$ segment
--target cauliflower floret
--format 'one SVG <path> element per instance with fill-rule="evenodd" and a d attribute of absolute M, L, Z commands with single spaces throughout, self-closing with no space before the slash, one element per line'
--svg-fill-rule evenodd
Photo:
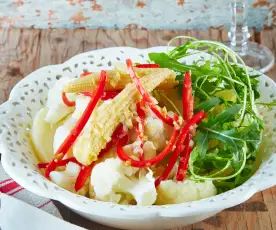
<path fill-rule="evenodd" d="M 76 193 L 74 186 L 78 175 L 81 169 L 79 165 L 75 163 L 71 162 L 69 162 L 66 166 L 65 170 L 63 171 L 52 171 L 50 174 L 50 179 L 56 184 L 64 188 L 65 189 L 70 191 Z M 88 191 L 88 182 L 84 187 L 77 192 L 77 193 L 81 195 L 85 195 Z"/>
<path fill-rule="evenodd" d="M 162 182 L 161 182 L 159 186 L 158 187 L 158 195 L 155 204 L 159 205 L 168 204 L 177 204 L 192 201 L 198 200 L 212 196 L 216 195 L 216 189 L 212 182 L 210 181 L 200 182 L 196 182 L 188 180 L 186 180 L 183 182 L 178 182 L 171 180 L 167 180 Z"/>
<path fill-rule="evenodd" d="M 53 144 L 54 148 L 54 152 L 58 151 L 57 150 L 64 141 L 67 136 L 69 135 L 70 131 L 70 127 L 67 127 L 69 126 L 65 124 L 60 126 L 56 129 L 56 131 L 54 136 L 54 140 Z"/>
<path fill-rule="evenodd" d="M 151 205 L 155 202 L 157 194 L 154 184 L 154 179 L 151 172 L 145 176 L 137 179 L 134 175 L 138 170 L 127 166 L 123 164 L 120 159 L 116 158 L 106 159 L 104 162 L 98 164 L 94 167 L 93 172 L 91 176 L 91 185 L 93 188 L 96 198 L 105 201 L 109 201 L 119 203 L 120 201 L 125 202 L 122 196 L 127 196 L 131 195 L 136 201 L 138 205 Z"/>
<path fill-rule="evenodd" d="M 153 143 L 154 142 L 148 141 L 147 140 L 144 144 L 143 148 L 144 154 L 144 156 L 146 160 L 149 159 L 150 159 L 156 156 L 156 149 Z"/>
<path fill-rule="evenodd" d="M 134 185 L 130 192 L 134 197 L 138 205 L 142 206 L 151 205 L 155 202 L 157 195 L 154 182 L 155 182 L 152 171 L 149 171 L 145 176 L 140 178 Z"/>
<path fill-rule="evenodd" d="M 104 201 L 111 201 L 117 193 L 123 193 L 128 191 L 132 186 L 132 182 L 124 173 L 126 166 L 123 165 L 119 159 L 108 159 L 103 162 L 98 164 L 94 167 L 93 172 L 91 175 L 91 184 L 94 188 L 94 191 L 97 198 Z M 118 201 L 115 203 L 118 203 L 120 199 L 119 198 L 120 194 L 117 194 Z"/>
<path fill-rule="evenodd" d="M 171 136 L 173 129 L 173 128 L 164 123 L 164 122 L 155 116 L 147 106 L 146 109 L 146 114 L 147 116 L 145 120 L 145 134 L 148 138 L 151 142 L 152 141 L 157 151 L 161 151 L 165 148 L 166 144 L 166 140 L 168 140 Z M 168 112 L 168 115 L 173 116 L 172 112 Z"/>
<path fill-rule="evenodd" d="M 161 151 L 166 145 L 166 138 L 164 135 L 164 124 L 160 119 L 156 119 L 152 117 L 147 117 L 145 120 L 145 134 L 153 143 L 155 147 L 158 151 Z"/>
<path fill-rule="evenodd" d="M 74 112 L 72 113 L 72 117 L 77 120 L 79 119 L 85 110 L 88 104 L 91 99 L 90 97 L 82 95 L 78 95 L 76 98 L 75 103 L 76 104 Z"/>
<path fill-rule="evenodd" d="M 45 121 L 49 123 L 54 124 L 58 122 L 73 111 L 75 107 L 69 107 L 64 104 L 62 98 L 62 94 L 64 86 L 72 79 L 65 77 L 61 77 L 56 83 L 54 87 L 49 90 L 48 95 L 46 106 L 48 109 L 48 111 L 45 118 Z M 75 94 L 68 94 L 67 96 L 69 100 L 74 100 L 75 98 Z"/>
<path fill-rule="evenodd" d="M 81 95 L 80 95 L 76 97 L 76 104 L 74 112 L 66 119 L 62 125 L 57 128 L 54 137 L 54 152 L 56 152 L 59 147 L 63 142 L 65 139 L 69 134 L 84 111 L 88 104 L 90 99 L 89 97 Z"/>
<path fill-rule="evenodd" d="M 136 141 L 131 144 L 126 145 L 123 147 L 124 153 L 128 155 L 133 157 L 131 158 L 135 159 L 137 158 L 138 160 L 138 152 L 139 154 L 142 150 L 140 146 L 140 142 L 138 141 Z M 147 140 L 144 144 L 143 149 L 144 156 L 146 160 L 149 159 L 150 159 L 156 156 L 156 149 L 153 143 L 154 142 L 148 141 Z M 136 158 L 134 157 L 133 156 L 136 156 Z"/>

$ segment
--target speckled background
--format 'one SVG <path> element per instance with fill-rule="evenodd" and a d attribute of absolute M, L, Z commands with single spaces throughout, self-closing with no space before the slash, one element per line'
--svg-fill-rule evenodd
<path fill-rule="evenodd" d="M 230 20 L 230 11 L 228 6 L 229 0 L 0 0 L 0 27 L 7 27 L 11 26 L 29 28 L 29 27 L 40 28 L 74 28 L 79 27 L 96 28 L 100 27 L 107 28 L 119 28 L 134 27 L 152 29 L 206 29 L 210 27 L 229 26 Z M 275 22 L 274 17 L 276 17 L 276 0 L 249 0 L 249 26 L 260 29 L 264 26 L 270 26 Z"/>

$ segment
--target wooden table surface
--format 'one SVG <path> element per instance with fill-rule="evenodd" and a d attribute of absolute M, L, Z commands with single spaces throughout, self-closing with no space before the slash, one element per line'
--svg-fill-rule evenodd
<path fill-rule="evenodd" d="M 170 31 L 166 30 L 152 31 L 135 29 L 115 30 L 102 30 L 104 29 L 90 30 L 81 29 L 73 30 L 48 30 L 26 29 L 0 29 L 0 103 L 4 102 L 8 97 L 10 91 L 13 86 L 26 75 L 41 67 L 52 64 L 62 63 L 78 53 L 100 48 L 116 46 L 129 46 L 141 48 L 162 45 L 166 45 L 171 38 L 178 35 L 188 35 L 197 37 L 201 39 L 207 39 L 223 41 L 227 40 L 227 32 L 222 29 L 210 29 L 207 31 Z M 242 204 L 224 211 L 202 222 L 185 227 L 180 228 L 177 230 L 241 230 L 276 230 L 276 187 L 266 190 L 255 195 L 249 200 Z M 111 230 L 112 228 L 107 227 L 88 221 L 69 210 L 57 202 L 57 205 L 61 212 L 65 220 L 89 229 L 98 230 Z M 275 55 L 276 49 L 276 29 L 272 29 L 259 32 L 251 31 L 252 40 L 262 43 L 272 50 Z M 276 66 L 267 74 L 276 81 Z"/>

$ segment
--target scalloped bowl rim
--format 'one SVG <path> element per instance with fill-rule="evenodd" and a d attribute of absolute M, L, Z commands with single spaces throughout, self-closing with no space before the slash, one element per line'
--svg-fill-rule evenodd
<path fill-rule="evenodd" d="M 179 204 L 139 207 L 141 206 L 133 206 L 116 204 L 108 202 L 104 202 L 83 197 L 70 192 L 62 188 L 60 188 L 54 193 L 35 186 L 19 174 L 14 171 L 8 159 L 8 146 L 5 146 L 1 137 L 0 150 L 2 154 L 2 164 L 5 170 L 15 181 L 28 190 L 38 195 L 59 201 L 69 207 L 78 211 L 103 217 L 108 216 L 120 219 L 150 219 L 156 216 L 169 217 L 179 217 L 197 215 L 204 213 L 217 211 L 218 212 L 225 209 L 239 204 L 247 200 L 257 192 L 276 185 L 276 177 L 272 176 L 266 180 L 258 180 L 258 175 L 260 174 L 261 166 L 258 170 L 249 180 L 242 185 L 236 188 L 221 194 L 208 198 L 196 201 Z M 140 49 L 128 47 L 117 47 L 101 49 L 79 54 L 70 59 L 62 64 L 45 66 L 33 72 L 17 83 L 11 92 L 8 100 L 0 106 L 0 108 L 7 106 L 12 103 L 13 99 L 16 95 L 21 86 L 31 80 L 36 79 L 37 74 L 44 69 L 52 69 L 59 68 L 78 59 L 88 55 L 92 53 L 95 54 L 102 51 L 123 50 L 129 49 L 148 53 L 149 52 L 167 49 L 167 47 L 160 46 L 146 49 Z M 263 78 L 275 86 L 275 83 L 269 77 L 262 75 Z M 271 157 L 275 163 L 276 157 L 275 153 L 271 153 Z M 79 202 L 75 202 L 75 199 L 70 199 L 77 196 Z M 53 182 L 49 181 L 47 182 L 57 187 Z M 255 176 L 254 181 L 249 181 Z M 41 179 L 45 178 L 41 174 Z M 219 197 L 220 202 L 216 202 Z"/>

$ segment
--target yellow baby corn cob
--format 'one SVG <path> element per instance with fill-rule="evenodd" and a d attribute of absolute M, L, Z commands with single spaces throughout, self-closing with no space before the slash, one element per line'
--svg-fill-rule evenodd
<path fill-rule="evenodd" d="M 64 89 L 64 92 L 68 93 L 87 92 L 93 92 L 97 85 L 99 81 L 100 75 L 100 73 L 93 73 L 91 74 L 81 78 L 76 79 L 73 81 L 67 84 Z M 128 73 L 123 72 L 118 70 L 109 70 L 111 71 L 106 71 L 107 73 L 107 80 L 105 89 L 108 90 L 116 90 L 123 89 L 127 84 L 131 82 L 131 79 Z M 161 69 L 151 68 L 134 68 L 139 78 L 140 78 L 155 72 Z M 172 88 L 179 83 L 173 78 L 169 78 L 160 84 L 158 88 L 166 89 L 168 88 Z"/>
<path fill-rule="evenodd" d="M 89 165 L 96 160 L 99 153 L 106 145 L 111 139 L 111 137 L 118 124 L 122 122 L 124 124 L 128 121 L 132 119 L 136 110 L 136 104 L 140 99 L 140 95 L 137 90 L 133 83 L 129 83 L 112 101 L 107 101 L 102 103 L 93 113 L 87 125 L 87 129 L 79 136 L 75 143 L 73 147 L 73 153 L 77 160 L 81 163 L 85 165 Z M 153 91 L 156 87 L 166 80 L 175 78 L 175 72 L 168 69 L 159 69 L 144 77 L 140 81 L 144 88 L 149 92 Z"/>

